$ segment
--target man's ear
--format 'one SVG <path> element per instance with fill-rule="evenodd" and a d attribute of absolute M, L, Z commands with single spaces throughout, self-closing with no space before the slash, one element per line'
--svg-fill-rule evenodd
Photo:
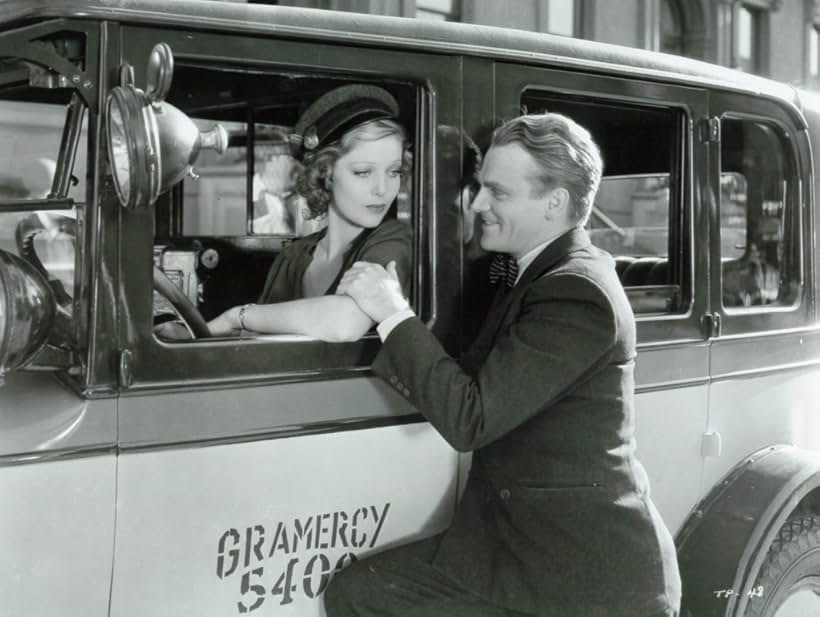
<path fill-rule="evenodd" d="M 558 187 L 553 189 L 546 195 L 545 204 L 545 210 L 544 215 L 546 220 L 551 221 L 559 221 L 565 219 L 568 213 L 569 203 L 569 193 L 564 187 Z"/>

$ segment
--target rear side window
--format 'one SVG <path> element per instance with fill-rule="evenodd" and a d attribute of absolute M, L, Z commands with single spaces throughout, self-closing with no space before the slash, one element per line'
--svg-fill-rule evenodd
<path fill-rule="evenodd" d="M 723 306 L 729 309 L 754 310 L 769 307 L 789 307 L 799 301 L 801 291 L 799 218 L 793 210 L 799 202 L 796 193 L 794 164 L 782 130 L 776 125 L 756 120 L 727 117 L 721 121 L 721 184 L 720 217 L 722 293 Z"/>
<path fill-rule="evenodd" d="M 685 312 L 689 302 L 686 286 L 688 248 L 684 239 L 682 173 L 682 134 L 683 112 L 673 108 L 652 107 L 603 101 L 575 100 L 565 96 L 552 98 L 526 92 L 523 101 L 528 112 L 537 113 L 548 111 L 563 113 L 590 130 L 602 153 L 604 173 L 588 224 L 588 231 L 593 243 L 614 256 L 617 271 L 635 312 L 668 314 Z"/>

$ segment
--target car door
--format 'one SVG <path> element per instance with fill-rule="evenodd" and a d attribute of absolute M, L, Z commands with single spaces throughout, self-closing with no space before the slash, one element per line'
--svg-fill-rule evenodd
<path fill-rule="evenodd" d="M 158 339 L 153 332 L 152 266 L 157 262 L 178 282 L 210 265 L 208 284 L 179 287 L 217 303 L 222 292 L 211 294 L 214 273 L 233 262 L 232 280 L 261 285 L 253 268 L 236 265 L 271 257 L 297 233 L 259 231 L 253 222 L 252 154 L 244 151 L 250 135 L 291 126 L 306 103 L 335 86 L 358 80 L 380 85 L 397 96 L 413 141 L 414 173 L 406 193 L 399 200 L 397 218 L 412 228 L 414 236 L 413 305 L 426 322 L 450 311 L 448 296 L 434 291 L 448 281 L 434 281 L 430 252 L 437 233 L 448 233 L 449 219 L 438 217 L 432 180 L 435 122 L 459 126 L 461 109 L 458 59 L 420 53 L 238 34 L 122 26 L 119 35 L 123 61 L 134 66 L 137 86 L 143 78 L 140 69 L 155 43 L 168 43 L 174 54 L 174 81 L 168 99 L 203 126 L 223 121 L 236 145 L 222 158 L 203 158 L 197 166 L 200 180 L 189 178 L 159 200 L 153 209 L 121 210 L 123 271 L 120 299 L 124 383 L 119 404 L 119 444 L 116 547 L 111 614 L 120 617 L 150 613 L 203 615 L 319 615 L 321 594 L 335 571 L 368 553 L 441 530 L 453 515 L 458 477 L 458 456 L 404 399 L 368 372 L 379 341 L 373 332 L 356 342 L 331 344 L 296 336 L 276 335 L 174 343 Z M 457 281 L 458 271 L 445 274 Z M 240 285 L 239 294 L 253 293 Z"/>
<path fill-rule="evenodd" d="M 705 488 L 713 485 L 735 466 L 760 449 L 773 444 L 792 444 L 811 449 L 817 449 L 818 403 L 812 393 L 817 390 L 815 360 L 820 342 L 813 326 L 814 316 L 811 199 L 812 164 L 804 118 L 781 102 L 742 93 L 716 92 L 710 96 L 710 113 L 719 130 L 710 145 L 712 150 L 710 176 L 720 195 L 713 222 L 712 252 L 718 257 L 712 260 L 711 273 L 714 321 L 711 369 L 709 432 L 720 436 L 721 456 L 709 459 L 704 475 Z"/>
<path fill-rule="evenodd" d="M 500 116 L 508 118 L 522 111 L 533 113 L 548 111 L 566 114 L 590 130 L 602 152 L 604 174 L 587 228 L 593 243 L 611 253 L 637 319 L 638 354 L 636 366 L 636 414 L 637 456 L 649 473 L 653 499 L 674 534 L 699 496 L 703 460 L 701 448 L 706 425 L 709 345 L 701 326 L 701 317 L 708 309 L 708 252 L 699 245 L 708 230 L 708 203 L 703 202 L 706 163 L 704 146 L 696 129 L 707 116 L 707 93 L 696 87 L 644 81 L 630 76 L 610 74 L 496 63 L 496 107 Z"/>

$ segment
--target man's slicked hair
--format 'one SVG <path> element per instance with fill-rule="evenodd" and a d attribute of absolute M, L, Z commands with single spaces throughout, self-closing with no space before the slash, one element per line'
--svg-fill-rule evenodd
<path fill-rule="evenodd" d="M 599 149 L 586 129 L 562 114 L 548 112 L 541 114 L 528 114 L 520 116 L 506 122 L 494 131 L 490 147 L 517 144 L 532 156 L 540 171 L 539 177 L 534 179 L 541 193 L 560 186 L 568 191 L 570 199 L 570 218 L 579 226 L 584 225 L 589 217 L 602 174 L 603 165 Z"/>

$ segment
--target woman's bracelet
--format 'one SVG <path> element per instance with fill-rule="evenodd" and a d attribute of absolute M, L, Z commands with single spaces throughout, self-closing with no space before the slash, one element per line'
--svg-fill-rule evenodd
<path fill-rule="evenodd" d="M 242 330 L 248 330 L 244 322 L 245 313 L 252 307 L 257 305 L 254 303 L 248 303 L 241 306 L 239 310 L 237 318 L 239 325 Z"/>

